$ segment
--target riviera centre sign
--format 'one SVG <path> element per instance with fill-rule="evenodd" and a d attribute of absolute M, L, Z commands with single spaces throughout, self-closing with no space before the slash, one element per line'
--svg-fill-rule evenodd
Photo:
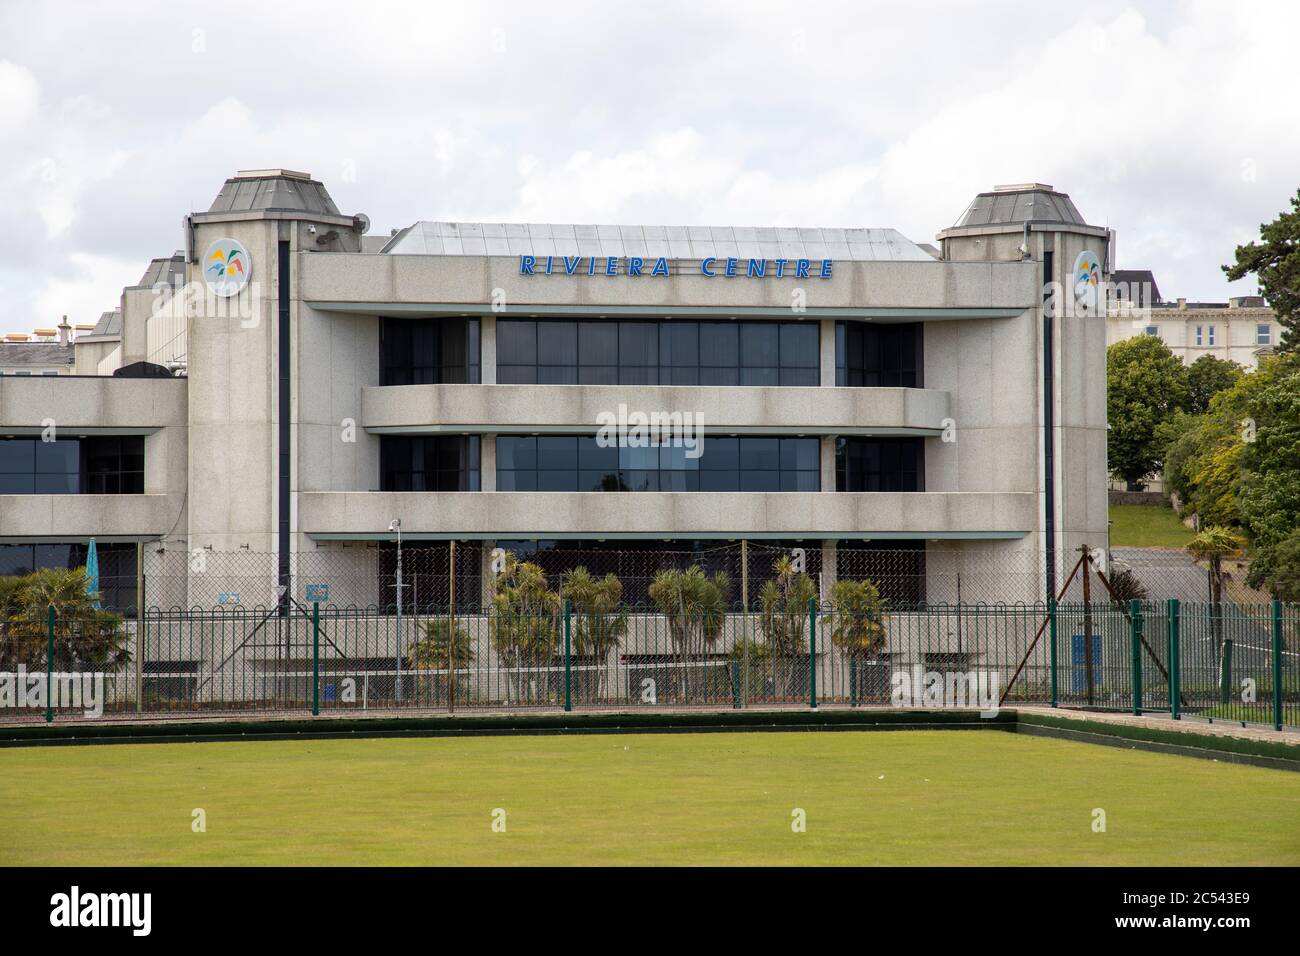
<path fill-rule="evenodd" d="M 650 259 L 636 256 L 623 257 L 617 256 L 586 257 L 582 256 L 548 256 L 520 255 L 520 275 L 655 276 L 670 276 L 667 257 Z M 786 278 L 806 279 L 815 278 L 828 279 L 832 277 L 833 259 L 750 259 L 709 257 L 699 261 L 699 274 L 705 277 Z"/>

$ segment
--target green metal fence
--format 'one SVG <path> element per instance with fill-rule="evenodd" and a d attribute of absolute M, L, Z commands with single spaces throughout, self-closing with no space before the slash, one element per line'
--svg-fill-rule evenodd
<path fill-rule="evenodd" d="M 281 607 L 148 610 L 139 621 L 105 622 L 103 616 L 63 619 L 51 612 L 0 625 L 0 721 L 260 714 L 346 715 L 491 711 L 775 707 L 994 707 L 1033 704 L 1300 727 L 1300 605 L 1242 606 L 1177 602 L 933 605 L 865 614 L 815 600 L 765 604 L 761 610 L 684 606 L 581 605 L 553 596 L 491 611 L 396 614 L 385 609 L 292 604 Z"/>

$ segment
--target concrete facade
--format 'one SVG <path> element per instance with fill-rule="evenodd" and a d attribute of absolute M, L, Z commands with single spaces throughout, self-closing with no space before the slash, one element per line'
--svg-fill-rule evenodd
<path fill-rule="evenodd" d="M 1069 290 L 1075 258 L 1088 249 L 1104 259 L 1107 231 L 1067 220 L 986 222 L 943 230 L 941 259 L 837 255 L 830 278 L 706 277 L 698 260 L 673 256 L 669 275 L 525 274 L 517 254 L 390 254 L 363 243 L 361 219 L 339 214 L 321 185 L 303 174 L 270 169 L 232 178 L 211 210 L 186 217 L 185 251 L 171 273 L 196 301 L 160 302 L 157 284 L 123 291 L 121 333 L 114 342 L 88 340 L 75 376 L 45 381 L 0 380 L 0 427 L 13 433 L 38 427 L 53 409 L 83 430 L 146 434 L 146 495 L 50 503 L 49 496 L 0 496 L 0 538 L 110 535 L 125 540 L 157 540 L 179 551 L 277 553 L 288 539 L 289 556 L 357 541 L 387 541 L 394 517 L 410 539 L 576 538 L 918 540 L 988 557 L 1046 551 L 1050 510 L 1057 554 L 1106 544 L 1105 318 L 1070 314 L 1051 317 L 1053 377 L 1044 381 L 1045 283 Z M 497 320 L 523 317 L 684 319 L 810 322 L 819 329 L 820 385 L 799 387 L 497 385 Z M 676 493 L 496 492 L 496 435 L 594 433 L 598 414 L 618 407 L 697 413 L 717 435 L 820 436 L 821 492 Z M 468 317 L 480 320 L 481 384 L 381 385 L 380 319 Z M 481 435 L 482 491 L 379 492 L 379 451 L 382 435 Z M 918 388 L 836 387 L 836 322 L 923 323 L 923 382 Z M 835 439 L 840 436 L 913 436 L 924 440 L 924 492 L 835 492 Z M 241 242 L 253 262 L 246 287 L 227 300 L 205 294 L 203 251 L 225 238 Z M 112 354 L 120 366 L 147 360 L 170 367 L 178 378 L 87 378 Z M 1048 509 L 1043 403 L 1051 400 L 1054 500 Z M 1041 598 L 1045 577 L 1017 596 Z"/>

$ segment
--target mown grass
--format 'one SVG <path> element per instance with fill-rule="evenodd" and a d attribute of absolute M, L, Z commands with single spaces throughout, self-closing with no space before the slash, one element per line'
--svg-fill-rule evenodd
<path fill-rule="evenodd" d="M 1180 520 L 1171 507 L 1150 505 L 1114 504 L 1109 506 L 1110 529 L 1110 546 L 1115 547 L 1143 547 L 1182 548 L 1193 538 L 1193 532 L 1182 524 Z"/>
<path fill-rule="evenodd" d="M 519 864 L 1199 864 L 1300 864 L 1300 774 L 989 731 L 902 731 L 667 734 L 229 742 L 0 749 L 0 864 Z M 194 809 L 206 814 L 206 833 L 191 832 Z M 806 833 L 791 830 L 796 808 L 806 813 Z M 505 833 L 492 830 L 494 810 L 505 810 Z M 1105 832 L 1094 832 L 1095 811 L 1105 811 Z"/>

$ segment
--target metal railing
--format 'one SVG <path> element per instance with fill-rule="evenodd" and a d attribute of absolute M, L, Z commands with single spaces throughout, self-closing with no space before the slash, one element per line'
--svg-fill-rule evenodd
<path fill-rule="evenodd" d="M 54 611 L 0 624 L 0 721 L 260 715 L 347 715 L 598 709 L 895 706 L 994 709 L 1004 705 L 1036 704 L 1300 727 L 1300 605 L 1235 606 L 1185 602 L 950 604 L 857 611 L 817 600 L 751 604 L 739 610 L 623 603 L 583 607 L 554 595 L 529 603 L 498 602 L 486 610 L 448 607 L 396 615 L 384 608 L 296 602 L 261 607 L 149 608 L 138 621 L 110 620 L 101 614 L 61 619 Z"/>

